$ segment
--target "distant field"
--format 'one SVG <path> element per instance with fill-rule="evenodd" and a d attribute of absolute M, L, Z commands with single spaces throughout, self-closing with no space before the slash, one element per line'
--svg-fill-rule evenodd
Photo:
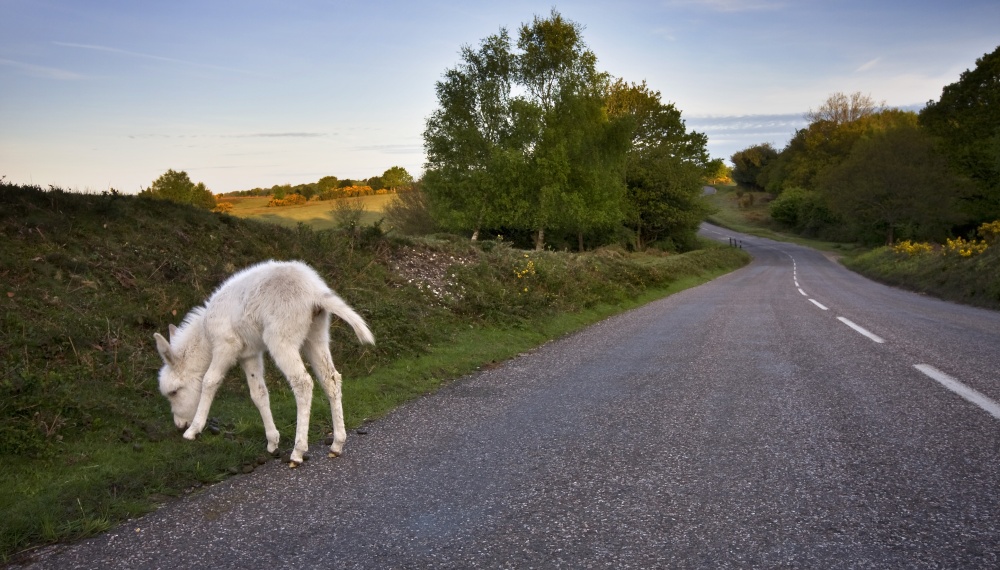
<path fill-rule="evenodd" d="M 267 207 L 270 197 L 228 197 L 224 199 L 235 204 L 231 214 L 243 218 L 253 218 L 287 227 L 295 227 L 300 222 L 318 230 L 336 228 L 335 215 L 337 204 L 343 200 L 351 201 L 352 204 L 359 201 L 366 208 L 361 217 L 361 224 L 370 225 L 381 219 L 385 206 L 393 198 L 394 194 L 347 198 L 348 199 L 309 202 L 303 205 L 275 207 Z"/>

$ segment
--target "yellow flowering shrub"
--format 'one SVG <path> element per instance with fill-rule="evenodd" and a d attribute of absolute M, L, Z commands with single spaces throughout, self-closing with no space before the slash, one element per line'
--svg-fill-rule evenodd
<path fill-rule="evenodd" d="M 524 280 L 536 274 L 534 261 L 530 259 L 529 254 L 524 254 L 524 258 L 528 260 L 522 268 L 515 264 L 514 270 L 514 274 L 518 280 Z M 529 289 L 526 285 L 520 293 L 527 293 Z"/>
<path fill-rule="evenodd" d="M 893 245 L 892 251 L 897 254 L 904 254 L 908 256 L 912 256 L 934 252 L 934 248 L 930 243 L 912 242 L 909 240 L 904 240 Z"/>
<path fill-rule="evenodd" d="M 984 242 L 991 244 L 997 242 L 1000 237 L 1000 219 L 992 222 L 982 224 L 978 229 L 977 232 Z"/>
<path fill-rule="evenodd" d="M 269 207 L 277 207 L 306 204 L 307 200 L 305 197 L 296 193 L 287 195 L 284 199 L 271 198 L 267 205 Z"/>
<path fill-rule="evenodd" d="M 944 250 L 945 255 L 952 255 L 956 254 L 961 257 L 969 257 L 983 253 L 987 249 L 988 245 L 985 241 L 981 241 L 973 240 L 967 241 L 960 237 L 946 240 L 946 244 Z"/>

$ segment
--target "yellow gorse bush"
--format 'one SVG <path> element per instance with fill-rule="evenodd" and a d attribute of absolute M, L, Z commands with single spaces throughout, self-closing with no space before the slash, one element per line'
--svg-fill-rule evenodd
<path fill-rule="evenodd" d="M 960 257 L 967 258 L 984 253 L 990 245 L 1000 241 L 1000 220 L 982 224 L 976 231 L 982 240 L 966 240 L 961 237 L 946 240 L 946 244 L 940 248 L 941 255 L 956 255 Z M 931 243 L 912 242 L 908 239 L 892 245 L 891 251 L 897 255 L 913 256 L 932 253 L 938 248 Z"/>
<path fill-rule="evenodd" d="M 967 241 L 960 237 L 946 240 L 946 245 L 944 249 L 945 255 L 957 254 L 961 257 L 969 257 L 983 253 L 987 249 L 988 245 L 985 241 L 981 241 L 973 240 Z"/>
<path fill-rule="evenodd" d="M 911 256 L 928 253 L 932 253 L 934 250 L 934 246 L 928 243 L 916 242 L 912 242 L 909 240 L 904 240 L 893 245 L 892 251 L 897 254 L 903 254 Z"/>
<path fill-rule="evenodd" d="M 525 253 L 523 257 L 527 259 L 527 263 L 522 267 L 515 265 L 514 270 L 514 274 L 518 280 L 522 280 L 527 278 L 536 274 L 534 261 Z M 525 286 L 522 292 L 528 292 L 529 288 Z"/>
<path fill-rule="evenodd" d="M 977 232 L 984 242 L 991 244 L 995 243 L 1000 237 L 1000 219 L 992 222 L 982 224 L 978 229 Z"/>

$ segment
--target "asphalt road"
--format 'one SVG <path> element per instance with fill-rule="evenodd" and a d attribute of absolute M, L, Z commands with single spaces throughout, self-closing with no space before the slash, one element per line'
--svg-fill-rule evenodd
<path fill-rule="evenodd" d="M 702 231 L 724 242 L 735 236 L 756 260 L 744 269 L 612 319 L 457 382 L 368 426 L 368 435 L 350 434 L 344 457 L 330 460 L 316 447 L 313 459 L 294 471 L 277 462 L 180 500 L 97 538 L 37 555 L 33 568 L 769 568 L 997 568 L 1000 564 L 1000 408 L 992 409 L 1000 398 L 1000 313 L 959 306 L 881 286 L 854 275 L 815 251 L 707 227 Z"/>

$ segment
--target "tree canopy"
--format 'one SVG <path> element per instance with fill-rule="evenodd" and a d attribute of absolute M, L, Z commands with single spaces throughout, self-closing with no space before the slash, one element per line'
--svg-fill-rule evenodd
<path fill-rule="evenodd" d="M 942 141 L 941 147 L 958 173 L 976 181 L 975 190 L 963 199 L 963 208 L 971 217 L 974 225 L 1000 218 L 1000 46 L 992 52 L 976 60 L 976 68 L 962 72 L 958 81 L 944 87 L 939 101 L 930 101 L 920 113 L 920 124 Z"/>
<path fill-rule="evenodd" d="M 954 207 L 958 193 L 953 190 L 961 187 L 961 181 L 951 174 L 943 156 L 937 152 L 930 137 L 917 127 L 915 114 L 911 121 L 862 139 L 852 149 L 848 157 L 825 176 L 820 186 L 832 209 L 855 228 L 856 234 L 867 242 L 866 234 L 880 234 L 889 245 L 903 232 L 907 238 L 943 240 L 949 228 L 960 220 Z"/>
<path fill-rule="evenodd" d="M 187 173 L 183 171 L 178 172 L 170 169 L 154 181 L 149 188 L 142 190 L 140 194 L 160 199 L 164 199 L 186 204 L 190 204 L 198 207 L 211 210 L 216 206 L 215 195 L 200 182 L 196 184 L 192 182 Z"/>
<path fill-rule="evenodd" d="M 656 183 L 650 174 L 641 184 L 657 186 L 656 201 L 674 201 L 674 208 L 696 207 L 696 200 L 680 199 L 665 190 L 701 191 L 698 178 L 710 169 L 704 134 L 687 133 L 675 107 L 661 103 L 658 94 L 645 87 L 616 82 L 596 68 L 597 58 L 582 39 L 582 27 L 553 10 L 547 18 L 536 17 L 519 28 L 515 45 L 505 28 L 481 41 L 477 47 L 463 46 L 459 65 L 447 70 L 436 86 L 439 106 L 428 119 L 424 135 L 427 162 L 423 183 L 433 215 L 441 226 L 456 231 L 470 231 L 474 238 L 484 229 L 530 233 L 538 250 L 554 235 L 563 240 L 574 238 L 578 247 L 611 239 L 624 223 L 639 234 L 654 226 L 645 202 L 638 201 L 630 185 L 640 184 L 640 173 L 658 171 Z M 665 229 L 642 234 L 637 244 L 670 232 Z M 679 233 L 696 231 L 685 218 Z M 659 216 L 657 224 L 669 224 L 668 217 Z M 654 165 L 659 161 L 672 163 L 670 167 Z"/>

